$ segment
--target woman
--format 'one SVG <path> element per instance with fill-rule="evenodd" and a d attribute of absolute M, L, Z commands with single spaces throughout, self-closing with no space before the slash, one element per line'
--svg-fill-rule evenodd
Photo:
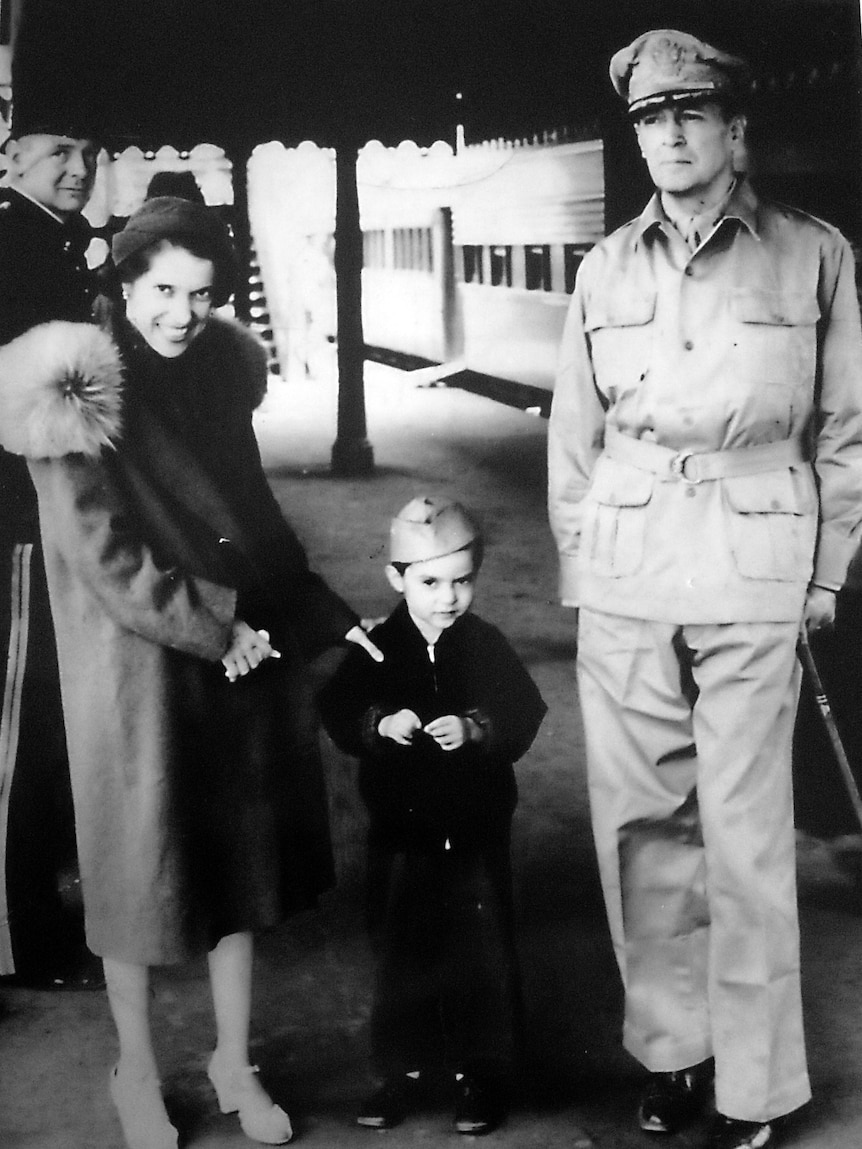
<path fill-rule="evenodd" d="M 114 322 L 113 338 L 84 325 L 48 324 L 9 346 L 0 362 L 0 421 L 4 446 L 27 457 L 38 494 L 52 607 L 56 623 L 89 946 L 101 956 L 121 1053 L 109 1085 L 130 1149 L 174 1149 L 178 1140 L 161 1098 L 148 1018 L 148 968 L 207 950 L 218 1041 L 208 1069 L 222 1112 L 236 1112 L 247 1136 L 274 1145 L 291 1139 L 290 1119 L 261 1088 L 248 1061 L 252 934 L 311 904 L 332 879 L 324 792 L 301 663 L 345 637 L 380 657 L 351 611 L 308 567 L 302 547 L 282 517 L 262 470 L 250 418 L 265 389 L 265 355 L 247 331 L 211 315 L 233 289 L 234 260 L 224 228 L 203 206 L 167 196 L 146 202 L 113 240 L 114 259 L 125 299 L 125 315 Z"/>

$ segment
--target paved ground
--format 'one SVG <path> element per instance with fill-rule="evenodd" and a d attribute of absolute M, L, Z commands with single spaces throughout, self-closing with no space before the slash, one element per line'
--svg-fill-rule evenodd
<path fill-rule="evenodd" d="M 579 723 L 573 700 L 573 647 L 565 613 L 554 602 L 554 556 L 544 512 L 544 425 L 539 419 L 452 389 L 417 389 L 395 372 L 373 366 L 368 373 L 369 430 L 378 466 L 373 478 L 336 481 L 327 470 L 335 423 L 332 388 L 276 383 L 258 422 L 265 460 L 280 501 L 309 548 L 314 565 L 364 614 L 381 615 L 393 604 L 381 572 L 388 517 L 411 497 L 428 489 L 459 495 L 483 517 L 490 545 L 475 606 L 504 629 L 532 670 L 551 709 L 534 748 L 519 770 L 521 797 L 514 844 L 520 945 L 525 975 L 530 1041 L 526 1079 L 508 1124 L 483 1142 L 498 1149 L 644 1149 L 653 1142 L 631 1127 L 641 1072 L 618 1048 L 619 990 L 605 930 L 589 832 Z M 351 764 L 325 744 L 342 883 L 319 912 L 290 923 L 260 943 L 254 1023 L 255 1056 L 273 1093 L 294 1115 L 302 1143 L 315 1148 L 431 1149 L 471 1141 L 451 1131 L 449 1107 L 442 1098 L 395 1131 L 376 1133 L 353 1126 L 354 1105 L 368 1086 L 366 1033 L 372 967 L 358 912 L 362 817 L 353 792 Z M 105 1085 L 116 1046 L 103 994 L 4 990 L 0 999 L 0 1149 L 123 1149 Z M 860 1032 L 862 897 L 816 842 L 805 842 L 800 852 L 806 1003 L 816 1103 L 787 1130 L 786 1144 L 800 1149 L 842 1149 L 862 1143 L 862 1036 Z M 157 974 L 153 1002 L 165 1090 L 185 1147 L 214 1149 L 248 1145 L 233 1118 L 219 1115 L 204 1072 L 213 1035 L 202 965 Z M 699 1145 L 702 1129 L 661 1143 L 672 1149 Z"/>

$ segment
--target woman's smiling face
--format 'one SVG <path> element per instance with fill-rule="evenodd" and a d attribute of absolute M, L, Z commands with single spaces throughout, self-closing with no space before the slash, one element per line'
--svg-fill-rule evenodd
<path fill-rule="evenodd" d="M 151 256 L 148 268 L 137 278 L 124 286 L 127 317 L 151 347 L 163 357 L 174 358 L 182 354 L 204 327 L 212 310 L 214 266 L 212 261 L 194 255 L 184 248 L 165 241 Z"/>

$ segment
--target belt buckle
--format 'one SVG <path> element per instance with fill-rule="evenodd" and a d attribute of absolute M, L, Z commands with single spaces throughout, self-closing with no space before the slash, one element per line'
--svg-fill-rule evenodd
<path fill-rule="evenodd" d="M 686 465 L 691 458 L 695 457 L 696 453 L 690 450 L 685 450 L 677 453 L 670 461 L 669 468 L 672 475 L 677 479 L 689 485 L 693 486 L 698 485 L 703 482 L 703 478 L 696 476 L 691 478 L 686 472 Z"/>

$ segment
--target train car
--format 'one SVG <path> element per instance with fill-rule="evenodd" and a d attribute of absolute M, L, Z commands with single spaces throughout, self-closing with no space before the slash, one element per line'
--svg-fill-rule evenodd
<path fill-rule="evenodd" d="M 603 147 L 600 139 L 573 143 L 469 149 L 452 159 L 449 182 L 419 189 L 360 187 L 365 251 L 363 278 L 363 323 L 370 356 L 396 362 L 441 364 L 443 372 L 465 371 L 533 388 L 551 390 L 565 313 L 578 266 L 585 252 L 603 235 L 604 211 Z"/>
<path fill-rule="evenodd" d="M 494 176 L 463 191 L 453 209 L 453 234 L 459 315 L 463 336 L 463 356 L 466 369 L 535 387 L 552 388 L 563 323 L 577 268 L 586 251 L 603 236 L 604 212 L 603 150 L 600 140 L 546 147 L 518 148 Z"/>
<path fill-rule="evenodd" d="M 443 363 L 459 357 L 462 351 L 455 319 L 451 214 L 449 207 L 427 204 L 402 204 L 391 211 L 385 220 L 378 218 L 376 226 L 363 229 L 363 328 L 366 345 L 393 353 L 392 359 L 412 357 L 434 363 Z"/>

